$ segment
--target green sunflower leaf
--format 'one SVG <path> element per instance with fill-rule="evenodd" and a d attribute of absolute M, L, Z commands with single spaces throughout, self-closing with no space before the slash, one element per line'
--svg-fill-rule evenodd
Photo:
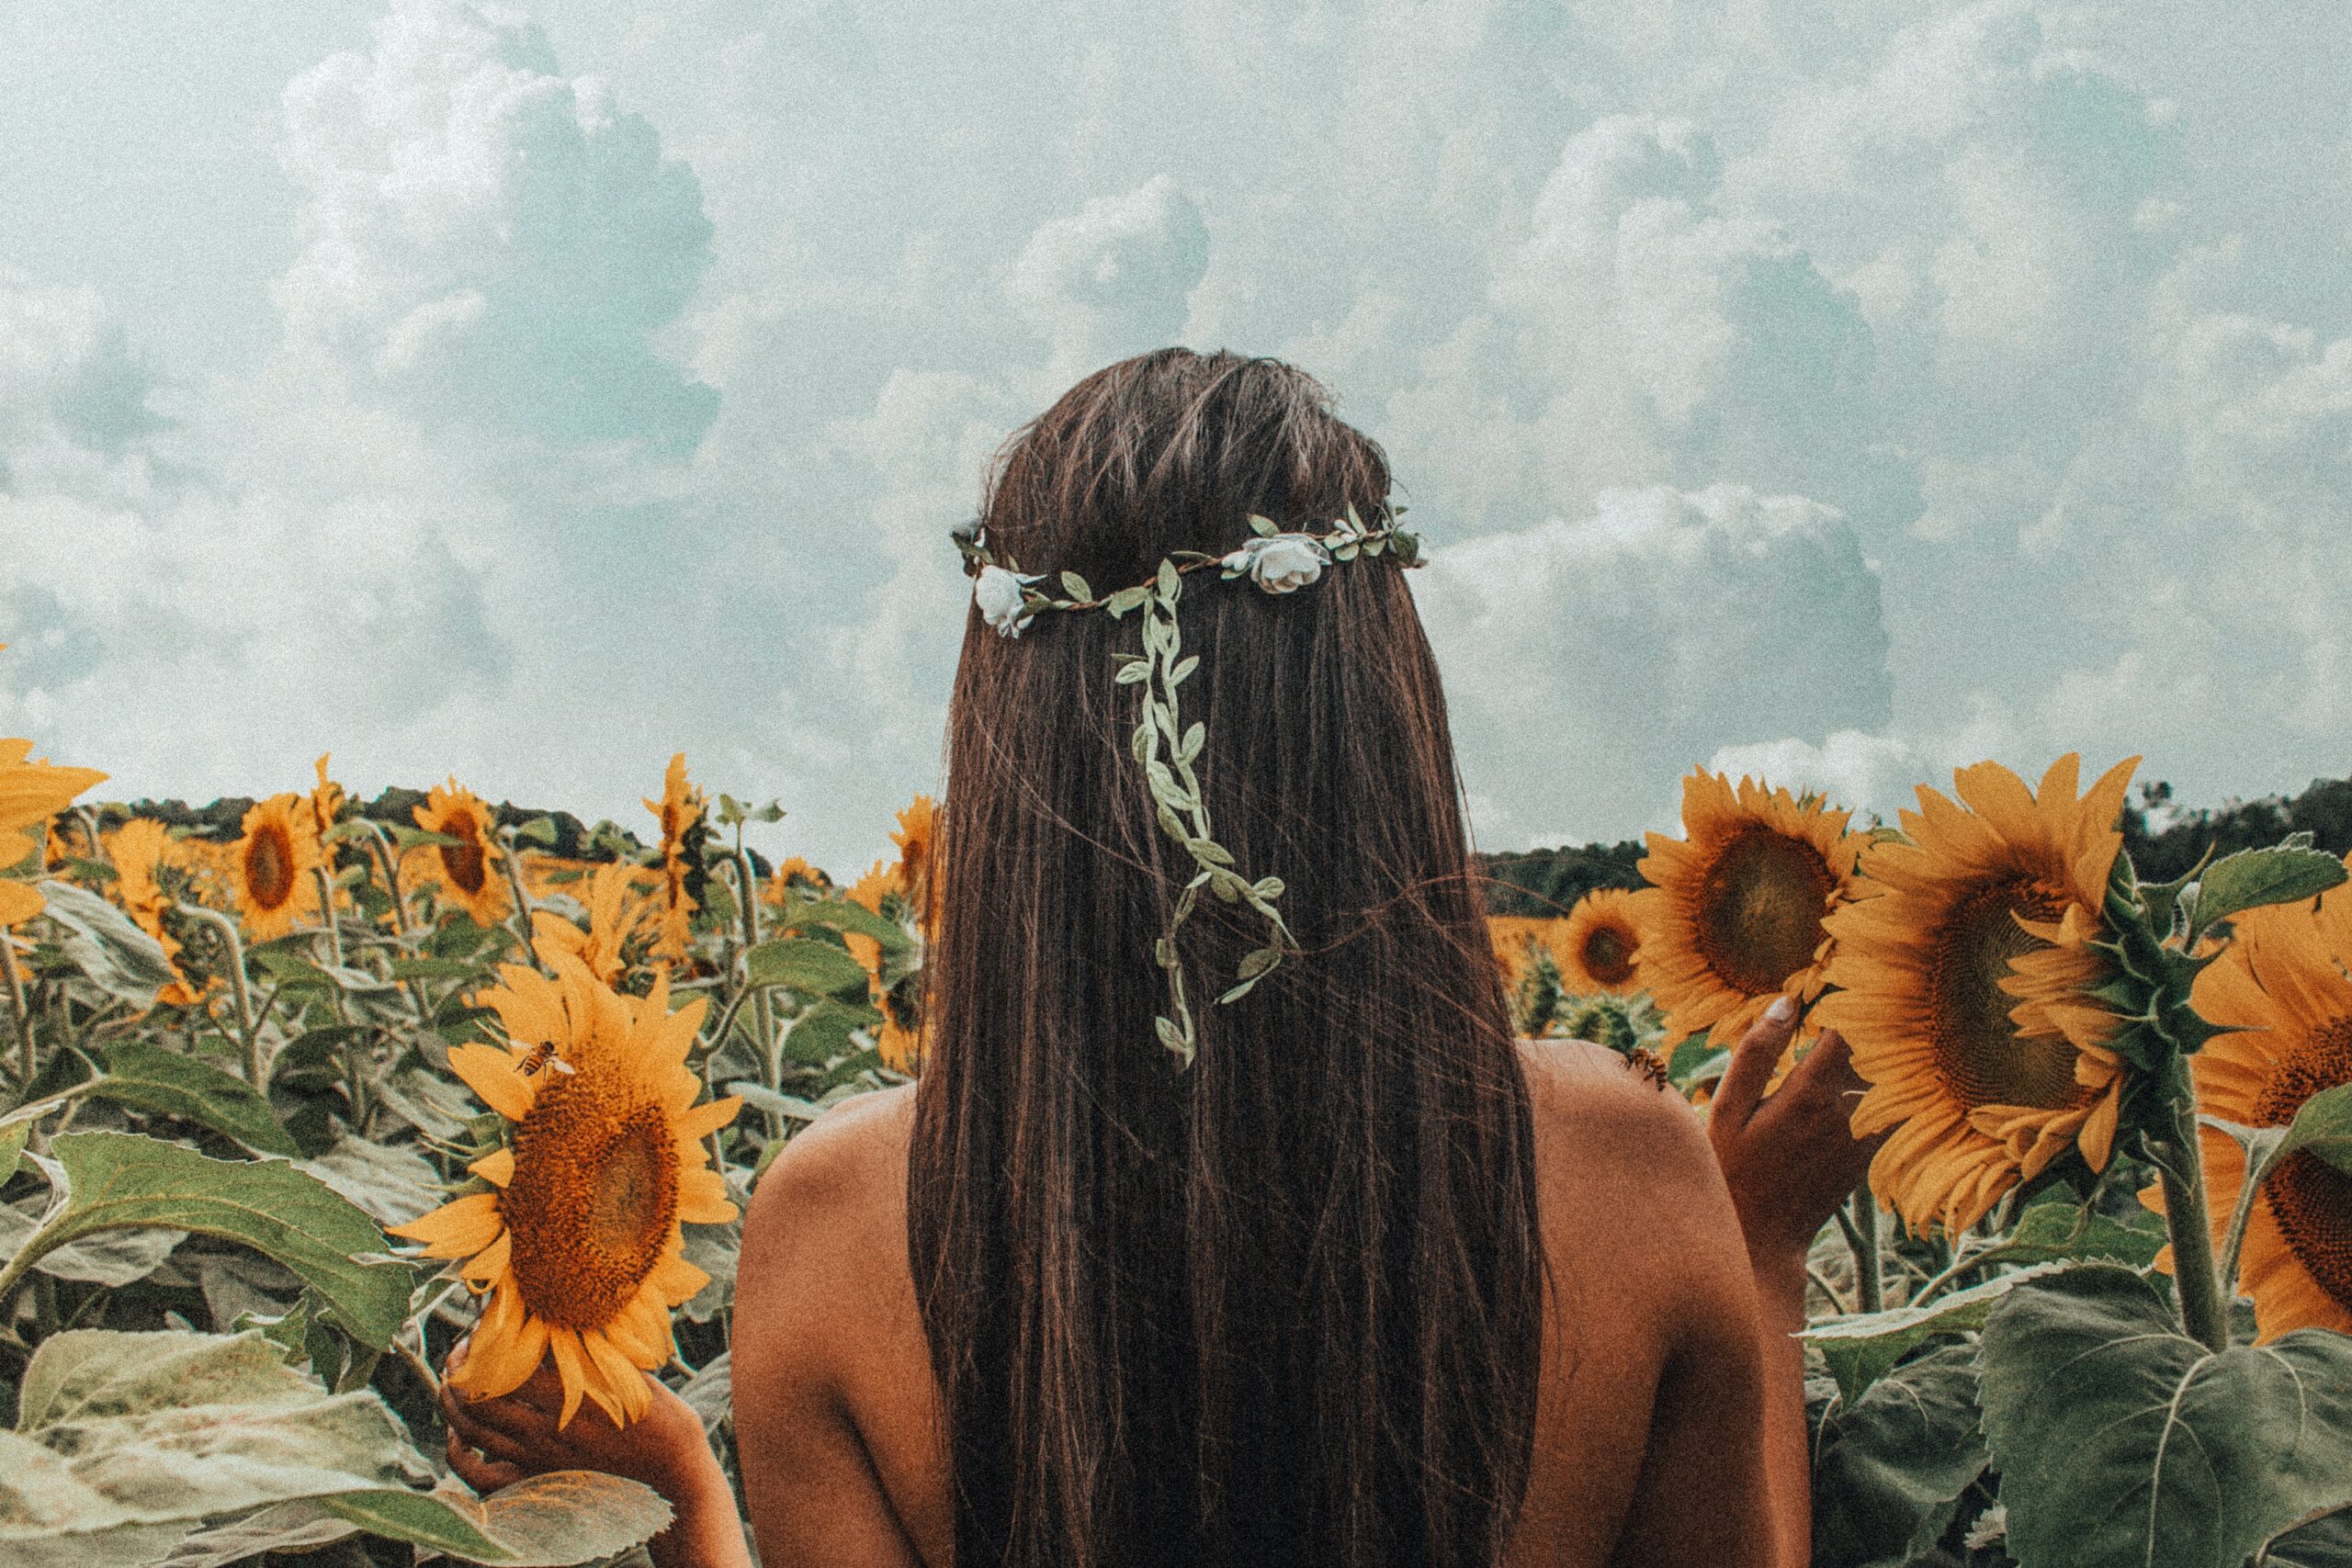
<path fill-rule="evenodd" d="M 800 937 L 783 937 L 760 943 L 745 953 L 745 984 L 756 987 L 782 986 L 811 997 L 828 996 L 854 988 L 863 993 L 867 982 L 866 968 L 846 951 L 831 943 Z"/>
<path fill-rule="evenodd" d="M 300 1155 L 300 1146 L 273 1113 L 266 1100 L 238 1077 L 201 1061 L 143 1040 L 129 1039 L 108 1045 L 103 1053 L 104 1073 L 90 1085 L 87 1093 L 136 1110 L 204 1126 L 235 1140 L 256 1154 Z"/>
<path fill-rule="evenodd" d="M 2307 899 L 2346 882 L 2347 874 L 2343 860 L 2326 852 L 2290 844 L 2243 851 L 2220 859 L 2207 868 L 2188 903 L 2188 930 L 2191 947 L 2196 937 L 2218 922 L 2251 908 Z"/>
<path fill-rule="evenodd" d="M 193 1232 L 248 1245 L 294 1271 L 334 1308 L 343 1327 L 369 1348 L 381 1350 L 406 1320 L 413 1272 L 406 1263 L 381 1258 L 387 1240 L 365 1212 L 287 1161 L 219 1161 L 158 1139 L 96 1132 L 59 1134 L 51 1148 L 61 1178 L 51 1212 L 10 1261 L 4 1278 L 11 1280 L 57 1248 L 112 1230 L 142 1227 Z"/>
<path fill-rule="evenodd" d="M 2088 1263 L 2014 1288 L 1986 1319 L 1979 1349 L 1981 1422 L 2007 1514 L 2007 1549 L 2023 1568 L 2238 1568 L 2268 1539 L 2317 1511 L 2352 1502 L 2352 1337 L 2312 1329 L 2217 1353 L 2181 1332 L 2170 1305 L 2147 1279 L 2121 1266 Z"/>

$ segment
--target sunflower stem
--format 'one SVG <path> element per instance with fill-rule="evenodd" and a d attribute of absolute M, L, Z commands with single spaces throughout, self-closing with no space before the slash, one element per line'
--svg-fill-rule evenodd
<path fill-rule="evenodd" d="M 249 993 L 243 944 L 234 923 L 220 913 L 200 906 L 181 902 L 175 907 L 184 915 L 212 927 L 223 942 L 229 955 L 228 971 L 246 1059 L 246 1075 L 249 1084 L 259 1092 L 266 1092 L 266 1070 L 261 1056 L 260 1041 Z"/>
<path fill-rule="evenodd" d="M 1884 1297 L 1879 1212 L 1867 1179 L 1858 1187 L 1853 1196 L 1854 1225 L 1848 1235 L 1852 1247 L 1857 1282 L 1858 1311 L 1867 1314 L 1884 1310 Z"/>
<path fill-rule="evenodd" d="M 0 929 L 0 975 L 4 973 L 13 1018 L 18 1037 L 21 1086 L 28 1092 L 38 1070 L 37 1051 L 22 977 L 15 958 L 13 940 L 4 929 Z"/>
<path fill-rule="evenodd" d="M 356 818 L 367 831 L 368 843 L 384 881 L 390 903 L 395 932 L 404 941 L 409 933 L 404 899 L 388 838 L 380 824 L 362 815 Z"/>
<path fill-rule="evenodd" d="M 521 876 L 520 855 L 512 828 L 501 832 L 501 860 L 514 902 L 514 928 L 520 942 L 525 959 L 542 974 L 552 975 L 551 966 L 540 961 L 535 951 L 531 926 L 532 906 Z"/>
<path fill-rule="evenodd" d="M 732 857 L 735 872 L 741 937 L 746 953 L 759 945 L 762 934 L 757 901 L 757 884 L 749 855 L 741 844 L 741 826 L 739 822 Z M 772 1090 L 781 1089 L 781 1052 L 776 1043 L 771 999 L 764 987 L 753 998 L 753 1021 L 759 1046 L 757 1053 L 766 1087 Z M 771 1110 L 764 1114 L 772 1140 L 783 1136 L 782 1117 Z"/>
<path fill-rule="evenodd" d="M 2174 1260 L 2174 1272 L 2182 1325 L 2187 1333 L 2218 1354 L 2231 1348 L 2229 1305 L 2218 1271 L 2204 1179 L 2193 1089 L 2185 1068 L 2176 1062 L 2170 1103 L 2173 1126 L 2161 1157 L 2154 1160 L 2158 1171 Z"/>

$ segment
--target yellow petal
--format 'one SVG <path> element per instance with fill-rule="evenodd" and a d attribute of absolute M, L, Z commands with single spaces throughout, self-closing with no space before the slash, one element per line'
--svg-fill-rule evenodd
<path fill-rule="evenodd" d="M 589 1360 L 600 1374 L 602 1382 L 617 1402 L 605 1406 L 617 1424 L 625 1425 L 640 1417 L 650 1405 L 650 1391 L 642 1373 L 603 1331 L 585 1330 L 581 1337 Z"/>
<path fill-rule="evenodd" d="M 490 1155 L 470 1164 L 468 1168 L 470 1173 L 502 1189 L 511 1183 L 515 1168 L 514 1156 L 511 1148 L 502 1147 Z"/>
<path fill-rule="evenodd" d="M 450 1048 L 449 1062 L 451 1069 L 484 1103 L 512 1122 L 520 1122 L 527 1116 L 537 1098 L 533 1083 L 516 1071 L 509 1055 L 496 1047 L 470 1043 Z"/>
<path fill-rule="evenodd" d="M 741 1110 L 742 1101 L 740 1096 L 729 1096 L 686 1111 L 676 1119 L 676 1133 L 682 1139 L 698 1140 L 731 1123 Z"/>
<path fill-rule="evenodd" d="M 649 1276 L 649 1283 L 658 1290 L 666 1304 L 676 1305 L 690 1300 L 709 1283 L 710 1278 L 705 1271 L 675 1254 L 662 1258 Z"/>
<path fill-rule="evenodd" d="M 718 1224 L 734 1218 L 739 1211 L 729 1196 L 725 1179 L 718 1172 L 707 1168 L 692 1168 L 681 1172 L 678 1212 L 681 1221 L 695 1224 Z"/>
<path fill-rule="evenodd" d="M 45 898 L 38 891 L 19 882 L 0 878 L 0 927 L 11 927 L 39 915 L 45 907 Z"/>
<path fill-rule="evenodd" d="M 494 1285 L 504 1280 L 510 1272 L 512 1251 L 512 1232 L 503 1229 L 494 1240 L 461 1267 L 458 1272 L 461 1279 L 476 1284 Z"/>
<path fill-rule="evenodd" d="M 388 1234 L 424 1244 L 424 1256 L 438 1258 L 469 1257 L 483 1250 L 504 1233 L 504 1224 L 495 1194 L 473 1194 L 457 1200 L 406 1224 L 390 1227 Z"/>
<path fill-rule="evenodd" d="M 549 1348 L 555 1359 L 563 1391 L 563 1399 L 558 1423 L 559 1431 L 567 1426 L 577 1411 L 589 1384 L 589 1370 L 579 1335 L 569 1328 L 550 1327 L 549 1332 Z"/>
<path fill-rule="evenodd" d="M 513 1391 L 529 1379 L 546 1353 L 546 1325 L 530 1317 L 521 1304 L 519 1290 L 511 1281 L 495 1292 L 470 1336 L 466 1360 L 451 1380 L 453 1385 L 474 1399 L 494 1398 Z"/>

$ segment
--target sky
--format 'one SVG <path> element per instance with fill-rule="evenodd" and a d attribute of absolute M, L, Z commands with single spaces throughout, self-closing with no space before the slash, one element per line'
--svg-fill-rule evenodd
<path fill-rule="evenodd" d="M 1481 848 L 1615 839 L 1669 825 L 1690 766 L 1756 772 L 1891 817 L 1916 784 L 1986 756 L 2032 773 L 2074 749 L 2094 771 L 2128 753 L 2191 801 L 2287 791 L 2352 766 L 2352 17 L 2337 0 L 2101 5 L 1901 0 L 1185 0 L 1151 4 L 546 0 L 517 9 L 439 0 L 11 0 L 0 21 L 0 729 L 111 776 L 105 797 L 245 795 L 305 786 L 319 751 L 357 793 L 455 776 L 481 794 L 638 825 L 675 750 L 706 787 L 787 807 L 753 842 L 852 872 L 881 851 L 896 807 L 941 782 L 943 718 L 968 593 L 944 530 L 974 510 L 989 455 L 1081 374 L 1163 343 L 1280 355 L 1325 380 L 1341 414 L 1385 444 L 1431 560 L 1409 580 L 1438 653 Z"/>

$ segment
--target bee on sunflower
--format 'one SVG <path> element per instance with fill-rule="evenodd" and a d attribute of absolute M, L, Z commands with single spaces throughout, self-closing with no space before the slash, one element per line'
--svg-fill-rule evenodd
<path fill-rule="evenodd" d="M 565 1393 L 558 1426 L 567 1426 L 585 1398 L 623 1426 L 647 1410 L 650 1395 L 639 1371 L 664 1366 L 674 1353 L 670 1312 L 708 1284 L 708 1275 L 684 1258 L 682 1224 L 723 1224 L 738 1213 L 702 1139 L 732 1122 L 741 1104 L 734 1096 L 697 1105 L 702 1081 L 685 1066 L 707 1004 L 699 998 L 672 1012 L 666 976 L 657 973 L 648 997 L 628 998 L 598 980 L 578 955 L 549 945 L 539 950 L 555 978 L 522 965 L 501 965 L 502 983 L 475 998 L 497 1015 L 509 1043 L 460 1044 L 449 1052 L 451 1070 L 507 1123 L 504 1144 L 468 1165 L 481 1187 L 389 1233 L 422 1245 L 423 1257 L 453 1261 L 455 1273 L 488 1302 L 454 1384 L 473 1398 L 492 1398 L 518 1388 L 552 1355 Z"/>
<path fill-rule="evenodd" d="M 1623 995 L 1637 989 L 1635 964 L 1641 942 L 1640 925 L 1634 910 L 1634 892 L 1620 888 L 1595 888 L 1586 893 L 1572 908 L 1554 949 L 1564 987 L 1577 995 Z"/>
<path fill-rule="evenodd" d="M 2196 1010 L 2220 1030 L 2190 1061 L 2199 1106 L 2205 1114 L 2245 1127 L 2289 1126 L 2305 1100 L 2352 1077 L 2352 890 L 2338 887 L 2308 905 L 2261 907 L 2235 917 L 2233 940 L 2193 983 Z M 2306 1326 L 2352 1333 L 2352 1177 L 2311 1151 L 2290 1152 L 2264 1176 L 2247 1211 L 2237 1261 L 2238 1285 L 2253 1300 L 2258 1343 Z M 2199 1129 L 2211 1232 L 2222 1247 L 2248 1173 L 2248 1155 L 2233 1137 L 2207 1123 Z M 2141 1194 L 2150 1208 L 2164 1212 L 2160 1188 Z M 2172 1248 L 2156 1259 L 2160 1270 L 2173 1272 Z"/>
<path fill-rule="evenodd" d="M 260 942 L 288 935 L 299 919 L 317 913 L 320 893 L 313 874 L 322 863 L 318 831 L 309 806 L 294 792 L 285 792 L 255 803 L 242 818 L 241 834 L 230 857 L 230 882 L 236 907 L 251 942 Z"/>
<path fill-rule="evenodd" d="M 492 836 L 492 814 L 487 804 L 451 777 L 446 785 L 431 788 L 425 804 L 413 808 L 413 818 L 418 829 L 457 840 L 452 843 L 427 846 L 421 853 L 426 860 L 429 874 L 437 878 L 452 901 L 463 908 L 477 924 L 489 929 L 505 919 L 510 908 L 508 887 L 500 871 L 502 855 Z"/>
<path fill-rule="evenodd" d="M 2127 1078 L 2114 1040 L 2121 1021 L 2091 996 L 2110 973 L 2104 910 L 2122 840 L 2117 825 L 2137 757 L 2118 763 L 2078 796 L 2079 757 L 2070 753 L 2051 765 L 2037 790 L 1990 761 L 1956 771 L 1956 800 L 1921 784 L 1918 811 L 1901 812 L 1902 834 L 1873 840 L 1860 855 L 1863 885 L 1826 921 L 1836 943 L 1815 1021 L 1848 1038 L 1856 1072 L 1871 1085 L 1852 1118 L 1858 1137 L 1896 1129 L 1872 1161 L 1871 1188 L 1917 1232 L 1939 1221 L 1952 1232 L 1977 1223 L 2003 1195 L 2072 1150 L 2094 1171 L 2105 1168 L 2115 1144 Z"/>
<path fill-rule="evenodd" d="M 39 846 L 23 829 L 42 824 L 67 807 L 75 796 L 108 777 L 101 772 L 27 760 L 32 743 L 26 739 L 0 739 L 0 868 L 13 868 L 35 853 Z M 40 913 L 47 903 L 40 893 L 18 881 L 0 877 L 0 927 L 12 927 Z"/>
<path fill-rule="evenodd" d="M 1852 894 L 1860 836 L 1848 833 L 1849 813 L 1743 776 L 1736 784 L 1702 767 L 1684 779 L 1681 840 L 1650 832 L 1639 870 L 1651 886 L 1631 895 L 1625 905 L 1638 929 L 1633 976 L 1666 1016 L 1667 1029 L 1660 1049 L 1666 1052 L 1703 1030 L 1719 1043 L 1735 1043 L 1783 995 L 1807 1004 L 1823 991 L 1827 946 L 1824 918 Z"/>

